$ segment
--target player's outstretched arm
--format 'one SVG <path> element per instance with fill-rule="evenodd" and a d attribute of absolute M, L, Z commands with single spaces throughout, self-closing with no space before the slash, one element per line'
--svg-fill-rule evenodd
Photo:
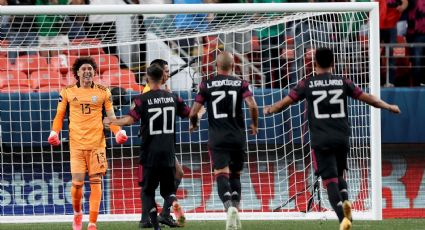
<path fill-rule="evenodd" d="M 116 124 L 112 124 L 112 121 L 116 121 L 117 120 L 115 116 L 114 110 L 108 110 L 107 112 L 106 110 L 107 117 L 103 121 L 105 128 L 109 127 L 114 134 L 115 136 L 116 142 L 119 144 L 124 144 L 127 140 L 128 138 L 125 130 L 122 130 L 120 126 Z"/>
<path fill-rule="evenodd" d="M 249 109 L 250 114 L 251 118 L 251 122 L 250 126 L 251 130 L 251 135 L 256 135 L 258 131 L 258 114 L 259 116 L 258 108 L 257 104 L 254 98 L 255 97 L 249 96 L 244 99 Z"/>
<path fill-rule="evenodd" d="M 198 114 L 201 110 L 203 106 L 199 103 L 198 102 L 194 102 L 194 104 L 193 104 L 189 115 L 190 123 L 190 132 L 191 132 L 195 131 L 198 127 L 198 123 L 199 119 Z"/>
<path fill-rule="evenodd" d="M 358 98 L 359 100 L 364 102 L 368 104 L 377 108 L 385 109 L 393 113 L 399 114 L 401 112 L 398 106 L 396 105 L 389 104 L 382 100 L 370 94 L 363 92 Z"/>
<path fill-rule="evenodd" d="M 63 126 L 63 121 L 65 114 L 65 112 L 61 110 L 58 110 L 53 121 L 52 128 L 52 129 L 48 138 L 48 141 L 50 145 L 56 146 L 60 145 L 59 133 L 61 130 Z"/>
<path fill-rule="evenodd" d="M 280 112 L 285 108 L 293 103 L 294 101 L 291 97 L 287 96 L 286 95 L 283 99 L 270 106 L 264 106 L 264 107 L 263 111 L 264 115 L 271 115 L 269 114 Z"/>

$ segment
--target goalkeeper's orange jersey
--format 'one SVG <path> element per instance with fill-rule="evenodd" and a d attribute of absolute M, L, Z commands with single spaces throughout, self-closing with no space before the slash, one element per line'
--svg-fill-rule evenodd
<path fill-rule="evenodd" d="M 57 114 L 61 113 L 65 114 L 69 108 L 69 128 L 70 148 L 77 149 L 92 149 L 106 146 L 104 132 L 104 128 L 102 120 L 103 116 L 103 109 L 108 111 L 113 109 L 111 98 L 111 93 L 109 89 L 103 86 L 93 83 L 92 88 L 81 88 L 76 84 L 65 87 L 60 93 L 59 104 L 58 102 Z"/>

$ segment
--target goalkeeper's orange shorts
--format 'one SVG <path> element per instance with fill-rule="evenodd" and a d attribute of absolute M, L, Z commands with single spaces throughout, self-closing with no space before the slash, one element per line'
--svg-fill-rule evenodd
<path fill-rule="evenodd" d="M 105 148 L 99 148 L 91 150 L 71 149 L 70 152 L 71 173 L 83 173 L 85 174 L 88 170 L 88 175 L 100 174 L 105 175 L 108 165 L 106 157 L 106 153 Z"/>

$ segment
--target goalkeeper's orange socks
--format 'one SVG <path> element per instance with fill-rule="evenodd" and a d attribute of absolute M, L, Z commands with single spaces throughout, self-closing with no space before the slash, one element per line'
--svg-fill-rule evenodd
<path fill-rule="evenodd" d="M 71 191 L 72 203 L 74 211 L 78 213 L 81 212 L 81 204 L 83 193 L 83 188 L 84 182 L 82 181 L 77 181 L 79 182 L 73 181 Z"/>
<path fill-rule="evenodd" d="M 102 196 L 101 179 L 100 177 L 93 177 L 95 178 L 90 178 L 90 187 L 91 189 L 89 203 L 90 208 L 88 209 L 90 210 L 89 217 L 89 223 L 96 223 L 98 217 L 101 199 Z"/>

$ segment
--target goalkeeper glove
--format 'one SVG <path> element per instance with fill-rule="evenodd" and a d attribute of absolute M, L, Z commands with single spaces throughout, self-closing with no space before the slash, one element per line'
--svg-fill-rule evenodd
<path fill-rule="evenodd" d="M 126 132 L 125 130 L 121 130 L 117 132 L 115 136 L 116 142 L 119 144 L 123 144 L 127 141 L 128 137 L 127 138 Z"/>
<path fill-rule="evenodd" d="M 54 131 L 51 131 L 49 137 L 48 136 L 48 141 L 51 145 L 56 146 L 60 145 L 60 139 L 59 141 L 58 133 Z"/>

